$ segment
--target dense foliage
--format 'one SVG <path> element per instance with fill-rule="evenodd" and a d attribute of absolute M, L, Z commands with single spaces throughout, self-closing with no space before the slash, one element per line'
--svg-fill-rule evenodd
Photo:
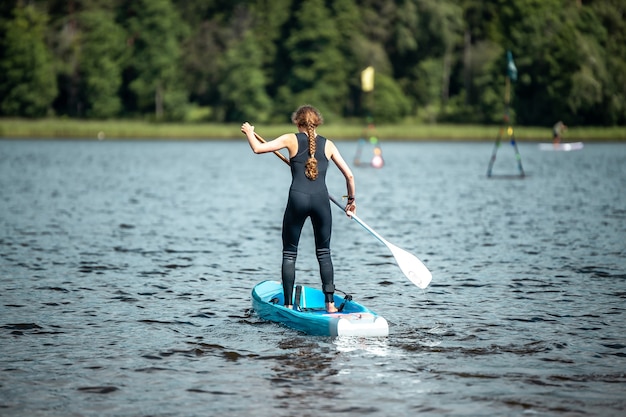
<path fill-rule="evenodd" d="M 88 118 L 152 118 L 158 120 L 179 120 L 285 122 L 295 107 L 306 102 L 321 108 L 327 119 L 372 117 L 379 122 L 398 122 L 407 117 L 430 122 L 497 123 L 503 118 L 507 71 L 506 51 L 512 51 L 519 76 L 510 86 L 511 115 L 519 124 L 548 126 L 560 119 L 571 125 L 626 125 L 626 1 L 618 0 L 152 0 L 6 0 L 0 6 L 0 116 L 38 117 L 57 116 Z M 375 89 L 371 92 L 361 91 L 360 72 L 369 65 L 375 68 Z"/>

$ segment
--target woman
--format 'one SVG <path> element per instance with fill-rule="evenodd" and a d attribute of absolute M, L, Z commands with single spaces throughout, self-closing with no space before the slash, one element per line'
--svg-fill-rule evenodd
<path fill-rule="evenodd" d="M 253 126 L 246 121 L 240 129 L 245 133 L 251 148 L 256 154 L 271 152 L 286 148 L 289 154 L 292 178 L 287 205 L 284 213 L 282 235 L 283 244 L 282 281 L 285 307 L 292 308 L 292 296 L 295 280 L 295 266 L 300 235 L 306 218 L 310 217 L 313 226 L 317 258 L 319 263 L 322 288 L 325 298 L 326 311 L 330 313 L 337 312 L 333 299 L 334 291 L 334 272 L 330 252 L 330 243 L 332 223 L 330 204 L 325 179 L 329 161 L 332 160 L 343 174 L 346 180 L 348 200 L 345 210 L 348 216 L 356 212 L 354 176 L 333 142 L 317 134 L 316 128 L 323 123 L 323 118 L 317 109 L 309 105 L 305 105 L 298 108 L 292 115 L 292 122 L 298 127 L 298 133 L 287 133 L 269 142 L 261 143 L 256 139 Z"/>

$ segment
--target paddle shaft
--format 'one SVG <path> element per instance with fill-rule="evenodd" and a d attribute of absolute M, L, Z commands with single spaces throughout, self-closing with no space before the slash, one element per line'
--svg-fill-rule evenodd
<path fill-rule="evenodd" d="M 351 218 L 353 219 L 371 234 L 379 240 L 379 241 L 387 246 L 389 245 L 389 242 L 387 241 L 379 234 L 369 226 L 356 215 L 357 214 L 352 213 Z M 333 197 L 329 195 L 329 199 L 336 205 L 343 210 L 343 209 L 340 203 Z"/>
<path fill-rule="evenodd" d="M 288 165 L 290 165 L 290 163 L 288 159 L 284 155 L 277 151 L 273 151 L 274 154 L 276 155 Z M 266 143 L 267 141 L 255 132 L 254 133 L 254 134 L 258 141 L 262 143 Z"/>

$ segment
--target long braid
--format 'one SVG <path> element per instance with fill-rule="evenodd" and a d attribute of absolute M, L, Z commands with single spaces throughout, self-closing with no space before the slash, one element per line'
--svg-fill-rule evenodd
<path fill-rule="evenodd" d="M 318 176 L 318 172 L 317 161 L 315 157 L 316 148 L 317 142 L 314 133 L 315 128 L 313 124 L 309 122 L 306 127 L 306 132 L 308 137 L 309 151 L 310 156 L 306 163 L 305 168 L 305 176 L 311 180 L 316 180 Z"/>
<path fill-rule="evenodd" d="M 310 156 L 305 165 L 305 175 L 310 180 L 316 180 L 318 176 L 318 165 L 317 160 L 315 157 L 317 142 L 315 132 L 316 127 L 323 123 L 323 117 L 316 108 L 310 105 L 302 105 L 292 115 L 292 120 L 299 128 L 303 128 L 307 135 L 309 148 L 309 156 Z"/>

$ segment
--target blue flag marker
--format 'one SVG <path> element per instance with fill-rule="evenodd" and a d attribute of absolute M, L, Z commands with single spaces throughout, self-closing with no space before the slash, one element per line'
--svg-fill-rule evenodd
<path fill-rule="evenodd" d="M 513 56 L 511 52 L 512 51 L 507 51 L 507 72 L 510 79 L 514 82 L 517 80 L 517 69 L 513 60 Z"/>

